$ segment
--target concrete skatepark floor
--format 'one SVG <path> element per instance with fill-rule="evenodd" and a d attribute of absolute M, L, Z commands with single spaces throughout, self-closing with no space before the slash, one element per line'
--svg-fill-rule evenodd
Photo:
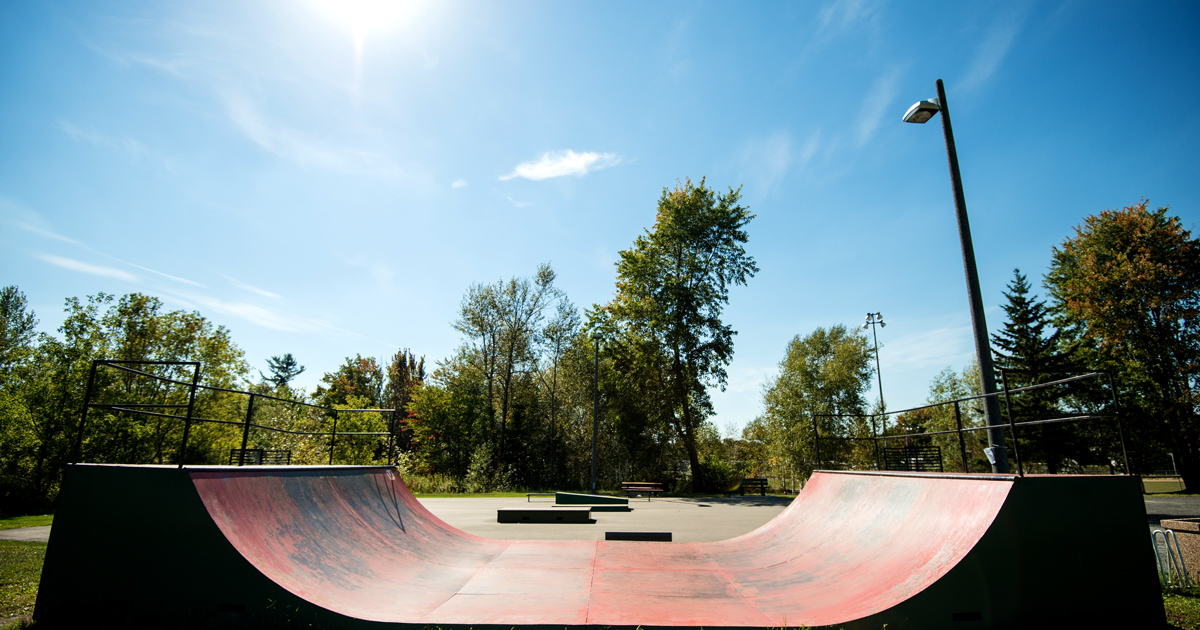
<path fill-rule="evenodd" d="M 603 540 L 606 531 L 671 531 L 675 542 L 697 542 L 721 540 L 745 534 L 766 523 L 790 503 L 790 497 L 734 496 L 736 497 L 688 498 L 663 497 L 653 499 L 631 498 L 632 512 L 593 512 L 593 524 L 501 524 L 496 522 L 496 510 L 505 507 L 549 507 L 553 501 L 548 497 L 534 497 L 532 503 L 523 498 L 489 498 L 461 497 L 418 499 L 434 514 L 456 528 L 482 537 L 513 540 Z M 1145 497 L 1149 530 L 1158 529 L 1162 519 L 1200 517 L 1200 496 L 1149 495 Z M 50 526 L 0 530 L 0 540 L 48 541 Z"/>
<path fill-rule="evenodd" d="M 672 532 L 674 542 L 700 542 L 724 540 L 750 532 L 771 520 L 791 503 L 791 497 L 736 497 L 691 498 L 662 497 L 649 500 L 634 498 L 630 500 L 631 512 L 592 512 L 593 524 L 567 524 L 497 523 L 497 510 L 501 508 L 541 507 L 549 509 L 553 504 L 552 497 L 533 497 L 532 503 L 523 498 L 431 498 L 419 499 L 430 511 L 450 525 L 468 533 L 487 538 L 513 540 L 603 540 L 607 531 Z"/>

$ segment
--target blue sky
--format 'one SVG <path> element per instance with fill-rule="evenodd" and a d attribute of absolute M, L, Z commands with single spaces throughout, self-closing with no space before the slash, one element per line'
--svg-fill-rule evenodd
<path fill-rule="evenodd" d="M 265 358 L 291 351 L 309 369 L 297 382 L 309 388 L 350 354 L 389 356 L 403 346 L 436 362 L 461 341 L 451 326 L 469 283 L 532 275 L 540 262 L 551 262 L 570 298 L 582 308 L 612 298 L 617 253 L 653 224 L 656 199 L 679 179 L 704 177 L 716 188 L 743 185 L 743 201 L 755 213 L 748 248 L 762 270 L 747 286 L 734 288 L 725 319 L 739 332 L 727 392 L 715 394 L 718 427 L 737 428 L 761 412 L 761 389 L 793 336 L 838 323 L 860 325 L 866 312 L 880 311 L 889 325 L 880 331 L 883 385 L 890 409 L 920 404 L 934 375 L 946 366 L 961 368 L 973 354 L 966 292 L 940 124 L 902 124 L 908 105 L 935 96 L 935 79 L 946 82 L 990 328 L 1002 326 L 1001 295 L 1016 266 L 1040 281 L 1052 251 L 1086 215 L 1147 200 L 1169 206 L 1193 230 L 1200 201 L 1200 6 L 1193 2 L 590 2 L 201 2 L 14 2 L 0 6 L 0 283 L 20 286 L 48 332 L 60 325 L 64 297 L 142 291 L 228 327 L 254 367 L 265 370 Z"/>

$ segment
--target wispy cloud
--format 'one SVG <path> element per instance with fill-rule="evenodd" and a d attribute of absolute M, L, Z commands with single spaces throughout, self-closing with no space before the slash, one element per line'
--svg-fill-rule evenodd
<path fill-rule="evenodd" d="M 195 281 L 173 275 L 127 261 L 101 252 L 81 242 L 28 222 L 19 220 L 12 223 L 18 228 L 50 239 L 72 244 L 89 253 L 106 258 L 143 271 L 160 276 L 179 283 L 199 287 L 205 287 L 205 285 Z M 77 261 L 73 261 L 79 265 L 112 271 L 124 274 L 129 278 L 136 278 L 133 275 L 117 270 L 106 267 L 98 267 Z M 66 267 L 82 271 L 86 271 L 78 267 Z M 108 275 L 115 278 L 111 273 L 97 275 Z M 40 257 L 48 262 L 47 256 Z M 62 258 L 61 260 L 67 261 L 74 260 Z M 59 258 L 50 255 L 49 258 Z M 54 262 L 60 266 L 67 266 Z"/>
<path fill-rule="evenodd" d="M 900 336 L 886 344 L 887 350 L 883 351 L 881 346 L 881 361 L 884 367 L 902 367 L 912 369 L 961 365 L 973 355 L 973 348 L 971 344 L 971 330 L 969 326 L 944 326 Z"/>
<path fill-rule="evenodd" d="M 109 267 L 95 265 L 68 258 L 40 253 L 37 257 L 47 263 L 69 270 L 121 280 L 126 282 L 135 283 L 140 279 L 136 276 L 124 271 Z"/>
<path fill-rule="evenodd" d="M 505 195 L 505 199 L 512 203 L 515 207 L 520 208 L 529 207 L 533 203 L 524 201 L 519 201 L 510 196 Z"/>
<path fill-rule="evenodd" d="M 1008 12 L 993 23 L 980 43 L 960 85 L 955 86 L 955 90 L 968 91 L 981 87 L 995 74 L 1010 51 L 1026 19 L 1028 8 L 1014 8 L 1010 6 Z"/>
<path fill-rule="evenodd" d="M 48 229 L 37 226 L 27 222 L 18 220 L 12 223 L 20 229 L 48 238 L 75 245 L 84 246 L 80 242 L 65 236 L 56 233 Z"/>
<path fill-rule="evenodd" d="M 192 293 L 171 293 L 176 299 L 198 310 L 202 307 L 207 312 L 212 312 L 235 317 L 265 328 L 287 332 L 314 333 L 319 332 L 322 327 L 317 323 L 301 317 L 249 303 L 237 301 L 228 301 L 208 295 Z"/>
<path fill-rule="evenodd" d="M 380 153 L 351 148 L 329 146 L 307 133 L 270 119 L 261 112 L 255 103 L 244 95 L 234 94 L 225 98 L 226 113 L 235 126 L 250 140 L 264 150 L 281 158 L 294 162 L 304 168 L 320 168 L 355 174 L 368 174 L 387 177 L 404 176 L 403 170 L 390 159 Z"/>
<path fill-rule="evenodd" d="M 815 156 L 821 147 L 821 132 L 819 128 L 811 134 L 809 138 L 800 149 L 796 162 L 797 169 L 801 170 L 805 169 Z"/>
<path fill-rule="evenodd" d="M 544 153 L 538 160 L 519 164 L 513 172 L 498 178 L 502 181 L 513 179 L 518 177 L 536 181 L 552 178 L 572 175 L 580 177 L 590 172 L 614 166 L 620 162 L 620 157 L 612 153 L 601 153 L 589 152 L 577 153 L 571 150 Z"/>
<path fill-rule="evenodd" d="M 463 188 L 468 186 L 468 182 L 460 178 L 455 180 L 455 181 L 451 183 L 451 187 L 455 189 Z"/>
<path fill-rule="evenodd" d="M 71 140 L 88 142 L 94 146 L 114 149 L 125 153 L 135 160 L 145 159 L 151 155 L 151 151 L 142 143 L 133 138 L 125 137 L 117 137 L 102 133 L 94 129 L 84 129 L 68 121 L 59 120 L 59 127 Z"/>
<path fill-rule="evenodd" d="M 869 19 L 874 15 L 876 7 L 874 2 L 870 0 L 836 0 L 819 11 L 818 16 L 821 32 L 828 29 L 839 30 L 847 29 L 864 20 Z"/>
<path fill-rule="evenodd" d="M 113 260 L 130 266 L 168 279 L 175 282 L 198 287 L 207 288 L 204 284 L 184 278 L 172 275 L 133 263 L 114 257 L 96 252 L 97 254 Z M 90 251 L 95 251 L 90 248 L 84 247 Z"/>
<path fill-rule="evenodd" d="M 235 278 L 226 275 L 222 275 L 236 287 L 240 289 L 273 299 L 281 299 L 282 295 L 247 284 Z"/>
<path fill-rule="evenodd" d="M 777 131 L 764 138 L 749 141 L 742 148 L 739 160 L 740 172 L 739 180 L 748 182 L 752 190 L 758 195 L 767 196 L 783 180 L 793 163 L 793 154 L 790 134 L 785 131 Z"/>
<path fill-rule="evenodd" d="M 900 68 L 893 68 L 886 74 L 878 78 L 865 98 L 860 109 L 857 125 L 857 133 L 856 144 L 860 148 L 866 145 L 872 138 L 878 129 L 896 96 L 896 86 L 901 74 Z"/>

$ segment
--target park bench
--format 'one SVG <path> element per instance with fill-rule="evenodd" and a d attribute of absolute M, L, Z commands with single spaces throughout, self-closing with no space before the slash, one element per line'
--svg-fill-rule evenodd
<path fill-rule="evenodd" d="M 290 465 L 291 450 L 244 449 L 244 465 L 280 465 L 285 466 Z M 230 449 L 229 465 L 243 465 L 243 449 Z"/>
<path fill-rule="evenodd" d="M 765 491 L 768 486 L 768 482 L 767 478 L 744 478 L 740 486 L 741 493 L 744 497 L 747 488 L 753 489 L 758 487 L 761 496 L 765 496 Z"/>
<path fill-rule="evenodd" d="M 651 496 L 658 493 L 662 493 L 665 491 L 662 483 L 658 482 L 633 482 L 627 481 L 621 483 L 621 491 L 630 494 L 639 494 L 644 493 Z"/>

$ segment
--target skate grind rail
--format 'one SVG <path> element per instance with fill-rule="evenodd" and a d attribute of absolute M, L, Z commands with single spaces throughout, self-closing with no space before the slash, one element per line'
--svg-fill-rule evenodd
<path fill-rule="evenodd" d="M 246 623 L 253 627 L 300 625 L 329 628 L 575 626 L 638 626 L 904 628 L 1072 627 L 1086 623 L 1148 627 L 1165 622 L 1152 551 L 1145 543 L 1145 509 L 1135 477 L 1035 476 L 817 472 L 786 511 L 756 531 L 726 541 L 697 543 L 490 540 L 464 533 L 440 521 L 412 496 L 393 469 L 376 467 L 184 467 L 73 465 L 67 469 L 46 556 L 35 619 L 64 627 L 96 619 L 167 626 Z"/>

